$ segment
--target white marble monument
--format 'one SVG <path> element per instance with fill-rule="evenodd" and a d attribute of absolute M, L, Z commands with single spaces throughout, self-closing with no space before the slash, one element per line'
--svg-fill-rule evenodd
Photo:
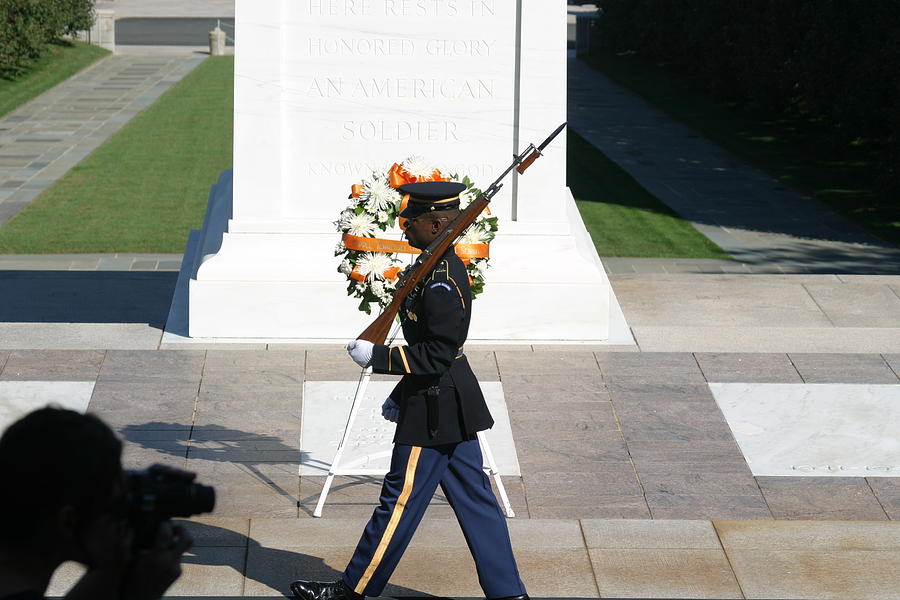
<path fill-rule="evenodd" d="M 193 234 L 184 261 L 181 288 L 189 293 L 188 329 L 191 338 L 343 341 L 355 337 L 371 321 L 346 294 L 346 283 L 332 252 L 340 237 L 332 224 L 345 205 L 351 184 L 415 154 L 439 164 L 445 173 L 467 174 L 484 188 L 508 165 L 515 150 L 540 141 L 566 119 L 566 4 L 553 0 L 236 0 L 234 167 L 214 186 L 202 232 Z M 509 179 L 490 207 L 500 219 L 500 235 L 493 241 L 485 292 L 476 301 L 469 341 L 634 343 L 611 288 L 565 182 L 565 136 L 561 134 L 524 176 Z"/>

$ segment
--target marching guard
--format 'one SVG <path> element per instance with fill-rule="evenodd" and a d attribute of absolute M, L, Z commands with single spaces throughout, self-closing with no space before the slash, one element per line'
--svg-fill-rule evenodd
<path fill-rule="evenodd" d="M 438 485 L 455 512 L 476 565 L 480 584 L 488 600 L 528 600 L 528 596 L 519 575 L 504 517 L 485 473 L 477 433 L 494 425 L 477 381 L 463 353 L 472 311 L 472 298 L 466 268 L 451 246 L 434 269 L 405 300 L 400 315 L 406 345 L 387 346 L 356 339 L 347 346 L 351 358 L 362 367 L 372 366 L 374 373 L 403 375 L 381 408 L 384 417 L 397 423 L 390 469 L 384 480 L 379 503 L 364 530 L 357 547 L 341 578 L 336 582 L 295 581 L 290 586 L 296 597 L 305 600 L 355 600 L 380 595 L 409 543 Z M 411 246 L 424 250 L 459 213 L 459 195 L 467 186 L 453 182 L 420 182 L 401 186 L 398 191 L 411 197 L 400 217 L 407 219 L 406 236 Z"/>

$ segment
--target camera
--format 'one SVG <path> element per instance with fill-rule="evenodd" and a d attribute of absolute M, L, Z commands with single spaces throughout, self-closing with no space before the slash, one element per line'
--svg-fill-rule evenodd
<path fill-rule="evenodd" d="M 152 468 L 139 471 L 127 471 L 125 478 L 125 492 L 123 500 L 122 510 L 135 529 L 135 538 L 134 545 L 136 549 L 148 549 L 152 544 L 158 527 L 163 521 L 176 517 L 187 517 L 212 511 L 215 504 L 215 491 L 213 487 L 203 485 L 186 480 L 177 474 Z"/>

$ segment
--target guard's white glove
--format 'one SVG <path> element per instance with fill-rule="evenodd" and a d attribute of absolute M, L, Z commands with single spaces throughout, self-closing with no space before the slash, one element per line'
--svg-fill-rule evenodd
<path fill-rule="evenodd" d="M 351 358 L 361 367 L 365 368 L 371 363 L 373 352 L 374 344 L 368 341 L 357 339 L 349 342 L 346 348 Z"/>
<path fill-rule="evenodd" d="M 393 398 L 388 397 L 382 406 L 382 416 L 388 421 L 396 423 L 399 417 L 399 406 L 391 399 Z"/>

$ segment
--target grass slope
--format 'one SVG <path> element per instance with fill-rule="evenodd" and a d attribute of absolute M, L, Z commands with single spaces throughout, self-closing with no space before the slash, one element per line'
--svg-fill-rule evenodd
<path fill-rule="evenodd" d="M 201 225 L 210 186 L 232 162 L 232 97 L 233 57 L 217 57 L 208 59 L 0 229 L 0 253 L 25 253 L 182 252 L 188 231 Z M 601 255 L 610 256 L 704 258 L 727 258 L 726 254 L 649 193 L 593 146 L 570 130 L 569 136 L 568 179 L 580 211 Z"/>
<path fill-rule="evenodd" d="M 607 256 L 726 259 L 730 257 L 716 245 L 642 187 L 628 174 L 596 148 L 570 129 L 568 135 L 567 178 L 581 215 L 600 255 Z"/>
<path fill-rule="evenodd" d="M 838 147 L 829 141 L 830 124 L 802 117 L 773 114 L 740 107 L 718 100 L 692 87 L 690 81 L 674 76 L 662 65 L 648 63 L 634 56 L 593 56 L 587 61 L 590 65 L 639 95 L 665 112 L 748 162 L 798 190 L 812 196 L 879 237 L 894 243 L 900 243 L 900 204 L 890 194 L 879 191 L 877 181 L 879 175 L 870 150 L 863 145 Z"/>
<path fill-rule="evenodd" d="M 0 229 L 0 253 L 29 253 L 182 252 L 188 231 L 201 225 L 210 187 L 221 172 L 232 165 L 233 57 L 214 57 L 206 60 L 144 112 L 139 115 Z"/>
<path fill-rule="evenodd" d="M 52 87 L 74 75 L 92 63 L 111 53 L 103 48 L 79 42 L 61 42 L 48 45 L 46 53 L 32 63 L 31 67 L 26 73 L 11 79 L 0 78 L 0 118 Z"/>

